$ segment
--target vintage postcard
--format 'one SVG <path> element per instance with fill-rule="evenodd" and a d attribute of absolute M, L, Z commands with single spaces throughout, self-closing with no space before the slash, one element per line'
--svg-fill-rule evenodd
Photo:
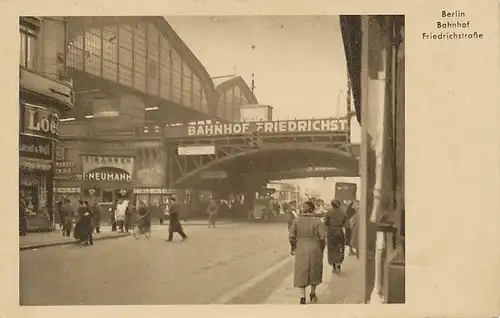
<path fill-rule="evenodd" d="M 138 2 L 22 2 L 5 4 L 5 72 L 19 75 L 4 78 L 11 118 L 6 119 L 4 181 L 8 234 L 0 249 L 5 250 L 6 296 L 0 317 L 169 315 L 240 316 L 268 315 L 399 316 L 492 316 L 500 313 L 498 233 L 500 138 L 497 126 L 500 85 L 500 25 L 498 1 L 388 2 L 358 3 L 343 1 L 236 1 Z"/>

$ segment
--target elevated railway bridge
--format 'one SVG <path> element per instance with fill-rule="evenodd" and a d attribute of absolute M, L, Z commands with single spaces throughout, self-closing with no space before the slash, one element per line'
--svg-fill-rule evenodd
<path fill-rule="evenodd" d="M 197 124 L 178 126 L 163 126 L 159 124 L 149 124 L 141 133 L 144 138 L 161 138 L 163 142 L 165 159 L 167 186 L 171 188 L 202 189 L 236 193 L 251 192 L 272 180 L 312 177 L 358 176 L 358 161 L 346 129 L 346 119 L 340 118 L 275 121 L 270 122 L 211 124 Z"/>

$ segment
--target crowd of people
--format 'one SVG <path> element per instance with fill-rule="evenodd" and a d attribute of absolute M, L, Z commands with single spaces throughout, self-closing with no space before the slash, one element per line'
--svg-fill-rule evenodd
<path fill-rule="evenodd" d="M 310 286 L 309 302 L 317 302 L 316 287 L 322 283 L 323 273 L 323 258 L 325 247 L 327 250 L 328 265 L 332 266 L 332 273 L 339 274 L 345 255 L 345 247 L 349 247 L 349 255 L 357 255 L 357 213 L 359 205 L 357 201 L 353 201 L 347 204 L 337 200 L 332 200 L 330 208 L 324 213 L 318 213 L 318 207 L 310 200 L 303 203 L 301 208 L 292 207 L 289 212 L 289 241 L 291 249 L 291 254 L 295 255 L 294 274 L 294 287 L 300 288 L 301 293 L 300 304 L 306 304 L 306 288 Z"/>

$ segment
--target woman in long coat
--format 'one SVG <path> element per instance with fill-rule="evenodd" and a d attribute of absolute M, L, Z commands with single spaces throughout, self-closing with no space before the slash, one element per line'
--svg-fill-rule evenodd
<path fill-rule="evenodd" d="M 332 207 L 327 213 L 324 220 L 327 234 L 327 245 L 328 261 L 332 268 L 332 273 L 338 273 L 340 270 L 344 259 L 345 239 L 344 226 L 348 216 L 341 210 L 341 202 L 333 199 L 331 203 Z"/>
<path fill-rule="evenodd" d="M 86 208 L 83 201 L 80 200 L 78 201 L 79 205 L 77 211 L 77 217 L 76 215 L 77 220 L 75 224 L 74 233 L 74 238 L 78 240 L 78 243 L 84 243 L 85 238 L 86 240 L 85 223 L 84 216 L 86 212 Z"/>
<path fill-rule="evenodd" d="M 325 246 L 325 239 L 326 235 L 324 225 L 320 218 L 314 214 L 315 205 L 311 202 L 307 200 L 303 205 L 303 212 L 292 222 L 289 233 L 289 239 L 292 250 L 292 254 L 295 254 L 294 275 L 294 287 L 301 288 L 301 293 L 300 304 L 306 304 L 306 287 L 311 286 L 310 301 L 317 302 L 316 290 L 316 286 L 322 283 L 323 265 L 323 253 Z"/>

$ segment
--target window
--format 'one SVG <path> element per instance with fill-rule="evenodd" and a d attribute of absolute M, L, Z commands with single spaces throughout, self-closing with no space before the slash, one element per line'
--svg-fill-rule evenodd
<path fill-rule="evenodd" d="M 150 42 L 149 44 L 148 42 L 148 59 L 151 61 L 158 62 L 159 60 L 159 46 Z"/>
<path fill-rule="evenodd" d="M 202 112 L 209 114 L 207 113 L 209 113 L 209 109 L 208 104 L 205 93 L 202 89 Z"/>
<path fill-rule="evenodd" d="M 235 86 L 234 89 L 234 104 L 237 105 L 241 105 L 241 91 L 239 86 Z"/>
<path fill-rule="evenodd" d="M 128 86 L 132 86 L 132 52 L 124 48 L 120 47 L 119 52 L 119 82 Z"/>
<path fill-rule="evenodd" d="M 103 29 L 103 77 L 110 80 L 117 81 L 118 71 L 118 38 L 117 36 L 118 32 L 117 27 L 108 27 Z"/>
<path fill-rule="evenodd" d="M 159 36 L 160 36 L 159 32 L 155 26 L 153 24 L 149 23 L 147 26 L 147 34 L 148 42 L 151 44 L 159 45 Z"/>
<path fill-rule="evenodd" d="M 103 189 L 102 192 L 102 203 L 111 203 L 114 201 L 113 197 L 115 189 Z"/>
<path fill-rule="evenodd" d="M 158 95 L 158 86 L 159 88 L 158 79 L 159 71 L 157 62 L 149 61 L 147 65 L 147 83 L 148 93 L 154 95 Z"/>
<path fill-rule="evenodd" d="M 143 55 L 137 53 L 136 55 L 135 53 L 134 68 L 134 87 L 142 91 L 145 91 L 146 79 L 146 57 Z"/>
<path fill-rule="evenodd" d="M 182 104 L 188 107 L 191 107 L 191 92 L 192 88 L 191 79 L 191 71 L 187 64 L 183 62 L 182 89 L 183 89 L 182 96 Z"/>
<path fill-rule="evenodd" d="M 67 62 L 69 67 L 73 67 L 77 69 L 82 70 L 83 68 L 83 59 L 84 55 L 83 48 L 83 36 L 79 35 L 77 35 L 73 40 L 69 42 L 68 49 L 68 58 Z"/>
<path fill-rule="evenodd" d="M 224 93 L 219 96 L 218 104 L 217 102 L 216 116 L 220 118 L 224 118 L 225 105 L 224 104 L 225 93 Z"/>
<path fill-rule="evenodd" d="M 193 103 L 192 107 L 197 110 L 201 110 L 202 106 L 202 91 L 199 78 L 194 74 L 193 75 Z"/>
<path fill-rule="evenodd" d="M 161 64 L 166 65 L 170 65 L 170 58 L 171 60 L 170 46 L 169 42 L 162 36 L 160 38 L 161 62 L 160 60 Z"/>
<path fill-rule="evenodd" d="M 128 49 L 130 52 L 132 49 L 132 32 L 127 28 L 131 27 L 127 25 L 123 25 L 119 27 L 119 39 L 118 37 L 119 46 L 123 48 Z"/>
<path fill-rule="evenodd" d="M 22 26 L 20 28 L 20 65 L 31 69 L 35 69 L 36 45 L 36 40 L 35 31 L 26 27 Z"/>
<path fill-rule="evenodd" d="M 103 55 L 104 59 L 115 62 L 116 63 L 117 62 L 118 44 L 117 31 L 116 27 L 108 27 L 103 30 Z"/>
<path fill-rule="evenodd" d="M 225 103 L 224 118 L 230 120 L 232 119 L 233 99 L 233 88 L 226 90 L 225 95 Z"/>
<path fill-rule="evenodd" d="M 170 76 L 171 76 L 170 72 L 170 68 L 162 65 L 160 67 L 160 95 L 162 98 L 169 99 L 170 97 Z"/>

